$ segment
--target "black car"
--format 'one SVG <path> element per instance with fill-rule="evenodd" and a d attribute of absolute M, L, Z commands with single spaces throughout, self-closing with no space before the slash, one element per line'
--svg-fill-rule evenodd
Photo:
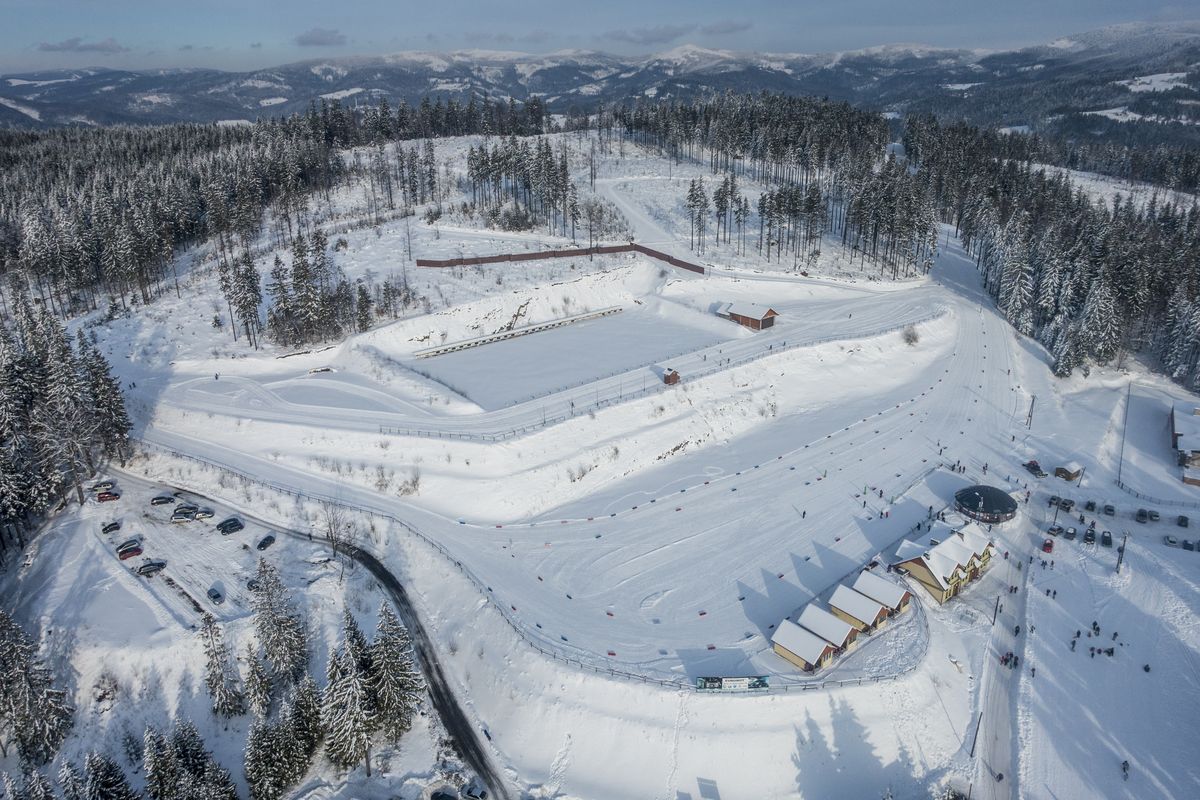
<path fill-rule="evenodd" d="M 102 533 L 106 534 L 111 533 L 117 531 L 121 529 L 121 521 L 113 521 L 106 524 L 102 528 Z"/>
<path fill-rule="evenodd" d="M 152 561 L 148 561 L 137 568 L 137 575 L 148 577 L 153 575 L 164 569 L 167 564 L 165 560 L 156 560 Z"/>
<path fill-rule="evenodd" d="M 244 524 L 238 518 L 228 518 L 217 525 L 217 530 L 221 533 L 227 535 L 244 529 Z"/>
<path fill-rule="evenodd" d="M 217 587 L 213 587 L 208 590 L 207 595 L 210 600 L 215 604 L 222 604 L 225 598 L 222 592 Z"/>
<path fill-rule="evenodd" d="M 257 547 L 258 551 L 263 551 L 272 545 L 275 541 L 275 537 L 269 534 L 264 537 L 258 542 Z"/>
<path fill-rule="evenodd" d="M 1189 527 L 1189 518 L 1184 515 L 1179 515 L 1177 518 L 1177 526 L 1185 528 Z"/>
<path fill-rule="evenodd" d="M 1090 512 L 1094 512 L 1096 509 L 1096 505 L 1095 501 L 1090 500 L 1085 503 L 1085 511 Z"/>
<path fill-rule="evenodd" d="M 1085 532 L 1083 542 L 1086 544 L 1094 544 L 1096 540 L 1095 531 L 1090 529 Z"/>
<path fill-rule="evenodd" d="M 1181 541 L 1182 549 L 1191 551 L 1195 551 L 1195 545 L 1189 540 L 1185 539 Z"/>
<path fill-rule="evenodd" d="M 1112 547 L 1113 543 L 1113 539 L 1111 531 L 1106 530 L 1101 533 L 1101 545 L 1105 547 Z"/>
<path fill-rule="evenodd" d="M 261 585 L 259 581 L 256 577 L 252 577 L 248 579 L 246 584 L 248 589 L 251 591 L 257 591 Z"/>
<path fill-rule="evenodd" d="M 1059 503 L 1059 506 L 1062 511 L 1069 512 L 1073 509 L 1075 505 L 1075 501 L 1067 498 L 1062 498 Z"/>
<path fill-rule="evenodd" d="M 1136 521 L 1140 523 L 1145 523 L 1148 521 L 1149 517 L 1147 510 L 1143 509 L 1138 509 L 1135 516 Z"/>
<path fill-rule="evenodd" d="M 1111 516 L 1115 516 L 1116 511 L 1114 506 L 1110 504 L 1104 504 L 1103 511 L 1104 515 Z"/>
<path fill-rule="evenodd" d="M 1150 520 L 1155 522 L 1159 521 L 1160 517 L 1159 513 L 1155 510 L 1149 510 L 1149 516 Z"/>
<path fill-rule="evenodd" d="M 176 498 L 169 495 L 160 495 L 153 498 L 150 502 L 152 506 L 171 504 L 176 503 Z"/>
<path fill-rule="evenodd" d="M 1062 499 L 1058 496 L 1050 496 L 1048 503 L 1049 506 L 1054 507 L 1059 505 Z"/>

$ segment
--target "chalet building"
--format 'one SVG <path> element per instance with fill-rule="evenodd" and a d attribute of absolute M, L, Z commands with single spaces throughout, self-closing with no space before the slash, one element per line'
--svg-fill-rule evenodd
<path fill-rule="evenodd" d="M 860 632 L 871 632 L 886 623 L 889 616 L 887 608 L 877 601 L 867 597 L 844 585 L 839 585 L 831 597 L 828 604 L 833 614 Z"/>
<path fill-rule="evenodd" d="M 911 602 L 912 595 L 906 588 L 891 581 L 880 577 L 872 572 L 865 570 L 859 574 L 852 587 L 857 592 L 878 602 L 888 609 L 889 616 L 894 616 L 905 611 Z"/>
<path fill-rule="evenodd" d="M 1055 468 L 1055 476 L 1069 482 L 1073 482 L 1079 480 L 1082 475 L 1084 468 L 1076 462 L 1072 461 L 1064 465 Z"/>
<path fill-rule="evenodd" d="M 753 330 L 763 330 L 773 326 L 778 313 L 771 308 L 750 303 L 725 303 L 717 308 L 716 315 L 735 322 Z"/>
<path fill-rule="evenodd" d="M 663 382 L 667 385 L 674 385 L 680 383 L 680 375 L 675 369 L 667 368 L 663 375 Z"/>
<path fill-rule="evenodd" d="M 1175 402 L 1170 410 L 1170 423 L 1173 447 L 1177 452 L 1178 463 L 1184 467 L 1182 478 L 1185 483 L 1200 485 L 1200 479 L 1195 468 L 1200 468 L 1200 409 L 1190 403 Z"/>
<path fill-rule="evenodd" d="M 774 652 L 806 672 L 813 672 L 827 666 L 833 659 L 835 650 L 834 645 L 785 618 L 778 626 L 771 639 Z"/>
<path fill-rule="evenodd" d="M 1014 518 L 1019 504 L 1008 493 L 996 487 L 980 484 L 960 489 L 955 495 L 956 508 L 961 513 L 980 522 L 991 524 L 1004 522 Z"/>
<path fill-rule="evenodd" d="M 820 637 L 834 646 L 835 650 L 835 655 L 839 655 L 851 647 L 855 642 L 858 632 L 853 626 L 829 612 L 812 604 L 808 604 L 797 620 L 799 625 Z"/>
<path fill-rule="evenodd" d="M 951 531 L 945 539 L 940 541 L 932 539 L 926 542 L 904 541 L 898 548 L 892 565 L 894 569 L 903 570 L 919 582 L 941 604 L 955 596 L 972 581 L 977 579 L 987 567 L 994 552 L 994 545 L 977 531 L 965 529 L 961 531 Z"/>

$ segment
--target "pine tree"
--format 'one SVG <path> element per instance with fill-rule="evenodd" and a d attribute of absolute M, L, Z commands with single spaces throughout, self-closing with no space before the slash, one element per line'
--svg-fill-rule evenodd
<path fill-rule="evenodd" d="M 85 781 L 76 768 L 69 762 L 63 761 L 58 774 L 58 779 L 63 795 L 63 800 L 87 800 Z"/>
<path fill-rule="evenodd" d="M 174 751 L 164 736 L 152 727 L 147 727 L 143 739 L 143 763 L 145 779 L 145 791 L 151 800 L 178 800 L 181 773 L 176 760 Z"/>
<path fill-rule="evenodd" d="M 122 769 L 113 759 L 91 750 L 85 758 L 84 775 L 84 800 L 137 800 L 137 794 L 132 790 Z"/>
<path fill-rule="evenodd" d="M 325 733 L 326 754 L 333 763 L 344 768 L 349 768 L 360 762 L 364 764 L 367 775 L 371 775 L 369 751 L 371 736 L 375 723 L 365 684 L 354 660 L 342 649 L 330 658 L 322 710 L 322 721 Z"/>
<path fill-rule="evenodd" d="M 245 713 L 245 699 L 238 685 L 237 678 L 230 660 L 228 649 L 222 632 L 211 614 L 204 613 L 200 633 L 206 655 L 205 683 L 211 699 L 213 711 L 220 716 L 231 717 Z"/>
<path fill-rule="evenodd" d="M 270 677 L 263 662 L 254 651 L 252 647 L 248 646 L 246 656 L 247 665 L 246 692 L 251 712 L 260 719 L 266 719 L 271 708 L 272 687 Z"/>
<path fill-rule="evenodd" d="M 389 740 L 396 743 L 411 726 L 411 721 L 419 706 L 424 687 L 420 673 L 413 661 L 411 640 L 405 627 L 401 624 L 388 604 L 384 602 L 380 607 L 378 627 L 375 639 L 371 646 L 371 654 L 374 670 L 374 679 L 370 688 L 380 728 Z"/>
<path fill-rule="evenodd" d="M 288 594 L 276 570 L 264 560 L 260 559 L 257 577 L 259 587 L 253 594 L 256 633 L 267 660 L 275 671 L 276 676 L 290 683 L 303 673 L 307 664 L 307 644 L 303 624 L 300 618 L 292 609 Z"/>
<path fill-rule="evenodd" d="M 22 800 L 55 800 L 56 795 L 49 779 L 38 770 L 30 770 L 25 773 Z"/>
<path fill-rule="evenodd" d="M 356 311 L 356 321 L 358 332 L 364 332 L 370 329 L 372 321 L 372 300 L 367 288 L 363 283 L 359 283 L 357 288 Z"/>

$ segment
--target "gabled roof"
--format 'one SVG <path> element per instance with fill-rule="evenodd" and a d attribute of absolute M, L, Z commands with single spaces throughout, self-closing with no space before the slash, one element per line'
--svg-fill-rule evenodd
<path fill-rule="evenodd" d="M 956 535 L 961 539 L 963 543 L 973 551 L 976 556 L 982 557 L 988 548 L 994 548 L 992 542 L 977 528 L 973 525 L 968 525 L 957 531 Z"/>
<path fill-rule="evenodd" d="M 844 646 L 852 631 L 852 626 L 829 612 L 817 606 L 811 604 L 806 607 L 797 620 L 798 624 L 838 647 Z"/>
<path fill-rule="evenodd" d="M 908 591 L 903 587 L 898 585 L 869 571 L 864 571 L 859 574 L 853 585 L 854 590 L 881 603 L 890 609 L 897 609 Z"/>
<path fill-rule="evenodd" d="M 916 542 L 906 540 L 897 548 L 896 563 L 919 560 L 923 562 L 935 580 L 942 589 L 949 588 L 951 577 L 961 568 L 956 556 L 944 551 L 939 551 L 940 544 L 932 547 Z"/>
<path fill-rule="evenodd" d="M 725 303 L 718 307 L 717 313 L 723 316 L 736 315 L 748 318 L 762 320 L 774 316 L 778 316 L 778 313 L 769 307 L 753 303 L 734 302 Z"/>
<path fill-rule="evenodd" d="M 976 555 L 972 548 L 957 536 L 953 535 L 934 547 L 934 551 L 946 557 L 954 560 L 958 566 L 965 568 Z"/>
<path fill-rule="evenodd" d="M 843 611 L 856 619 L 869 625 L 874 623 L 880 613 L 886 610 L 881 603 L 862 594 L 844 585 L 839 585 L 829 600 L 829 605 Z"/>
<path fill-rule="evenodd" d="M 777 644 L 810 664 L 817 665 L 826 652 L 834 650 L 832 645 L 809 631 L 802 628 L 789 620 L 784 619 L 780 623 L 771 638 L 772 644 Z"/>

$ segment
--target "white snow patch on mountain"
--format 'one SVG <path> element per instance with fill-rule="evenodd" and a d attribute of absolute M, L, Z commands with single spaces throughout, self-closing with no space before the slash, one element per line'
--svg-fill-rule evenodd
<path fill-rule="evenodd" d="M 266 89 L 286 89 L 290 88 L 287 84 L 280 81 L 272 81 L 253 78 L 241 81 L 240 85 L 245 88 Z"/>
<path fill-rule="evenodd" d="M 1115 82 L 1119 85 L 1124 86 L 1133 92 L 1157 92 L 1168 91 L 1175 88 L 1189 88 L 1186 80 L 1187 72 L 1173 72 L 1171 73 L 1161 73 L 1137 77 L 1127 80 Z"/>
<path fill-rule="evenodd" d="M 323 99 L 334 100 L 340 100 L 363 92 L 365 90 L 360 87 L 353 87 L 355 88 L 346 89 L 320 95 Z"/>
<path fill-rule="evenodd" d="M 31 80 L 16 78 L 10 78 L 6 79 L 9 85 L 13 87 L 20 86 L 29 86 L 38 87 L 77 80 L 77 77 L 48 80 Z"/>
<path fill-rule="evenodd" d="M 973 83 L 963 83 L 943 84 L 943 88 L 952 91 L 964 91 L 982 84 L 978 82 Z"/>
<path fill-rule="evenodd" d="M 272 97 L 259 100 L 258 103 L 260 107 L 265 107 L 277 105 L 287 102 L 288 98 L 284 97 Z"/>
<path fill-rule="evenodd" d="M 23 114 L 35 120 L 40 121 L 41 117 L 40 112 L 33 108 L 26 106 L 8 98 L 0 97 L 0 104 L 13 110 Z"/>

